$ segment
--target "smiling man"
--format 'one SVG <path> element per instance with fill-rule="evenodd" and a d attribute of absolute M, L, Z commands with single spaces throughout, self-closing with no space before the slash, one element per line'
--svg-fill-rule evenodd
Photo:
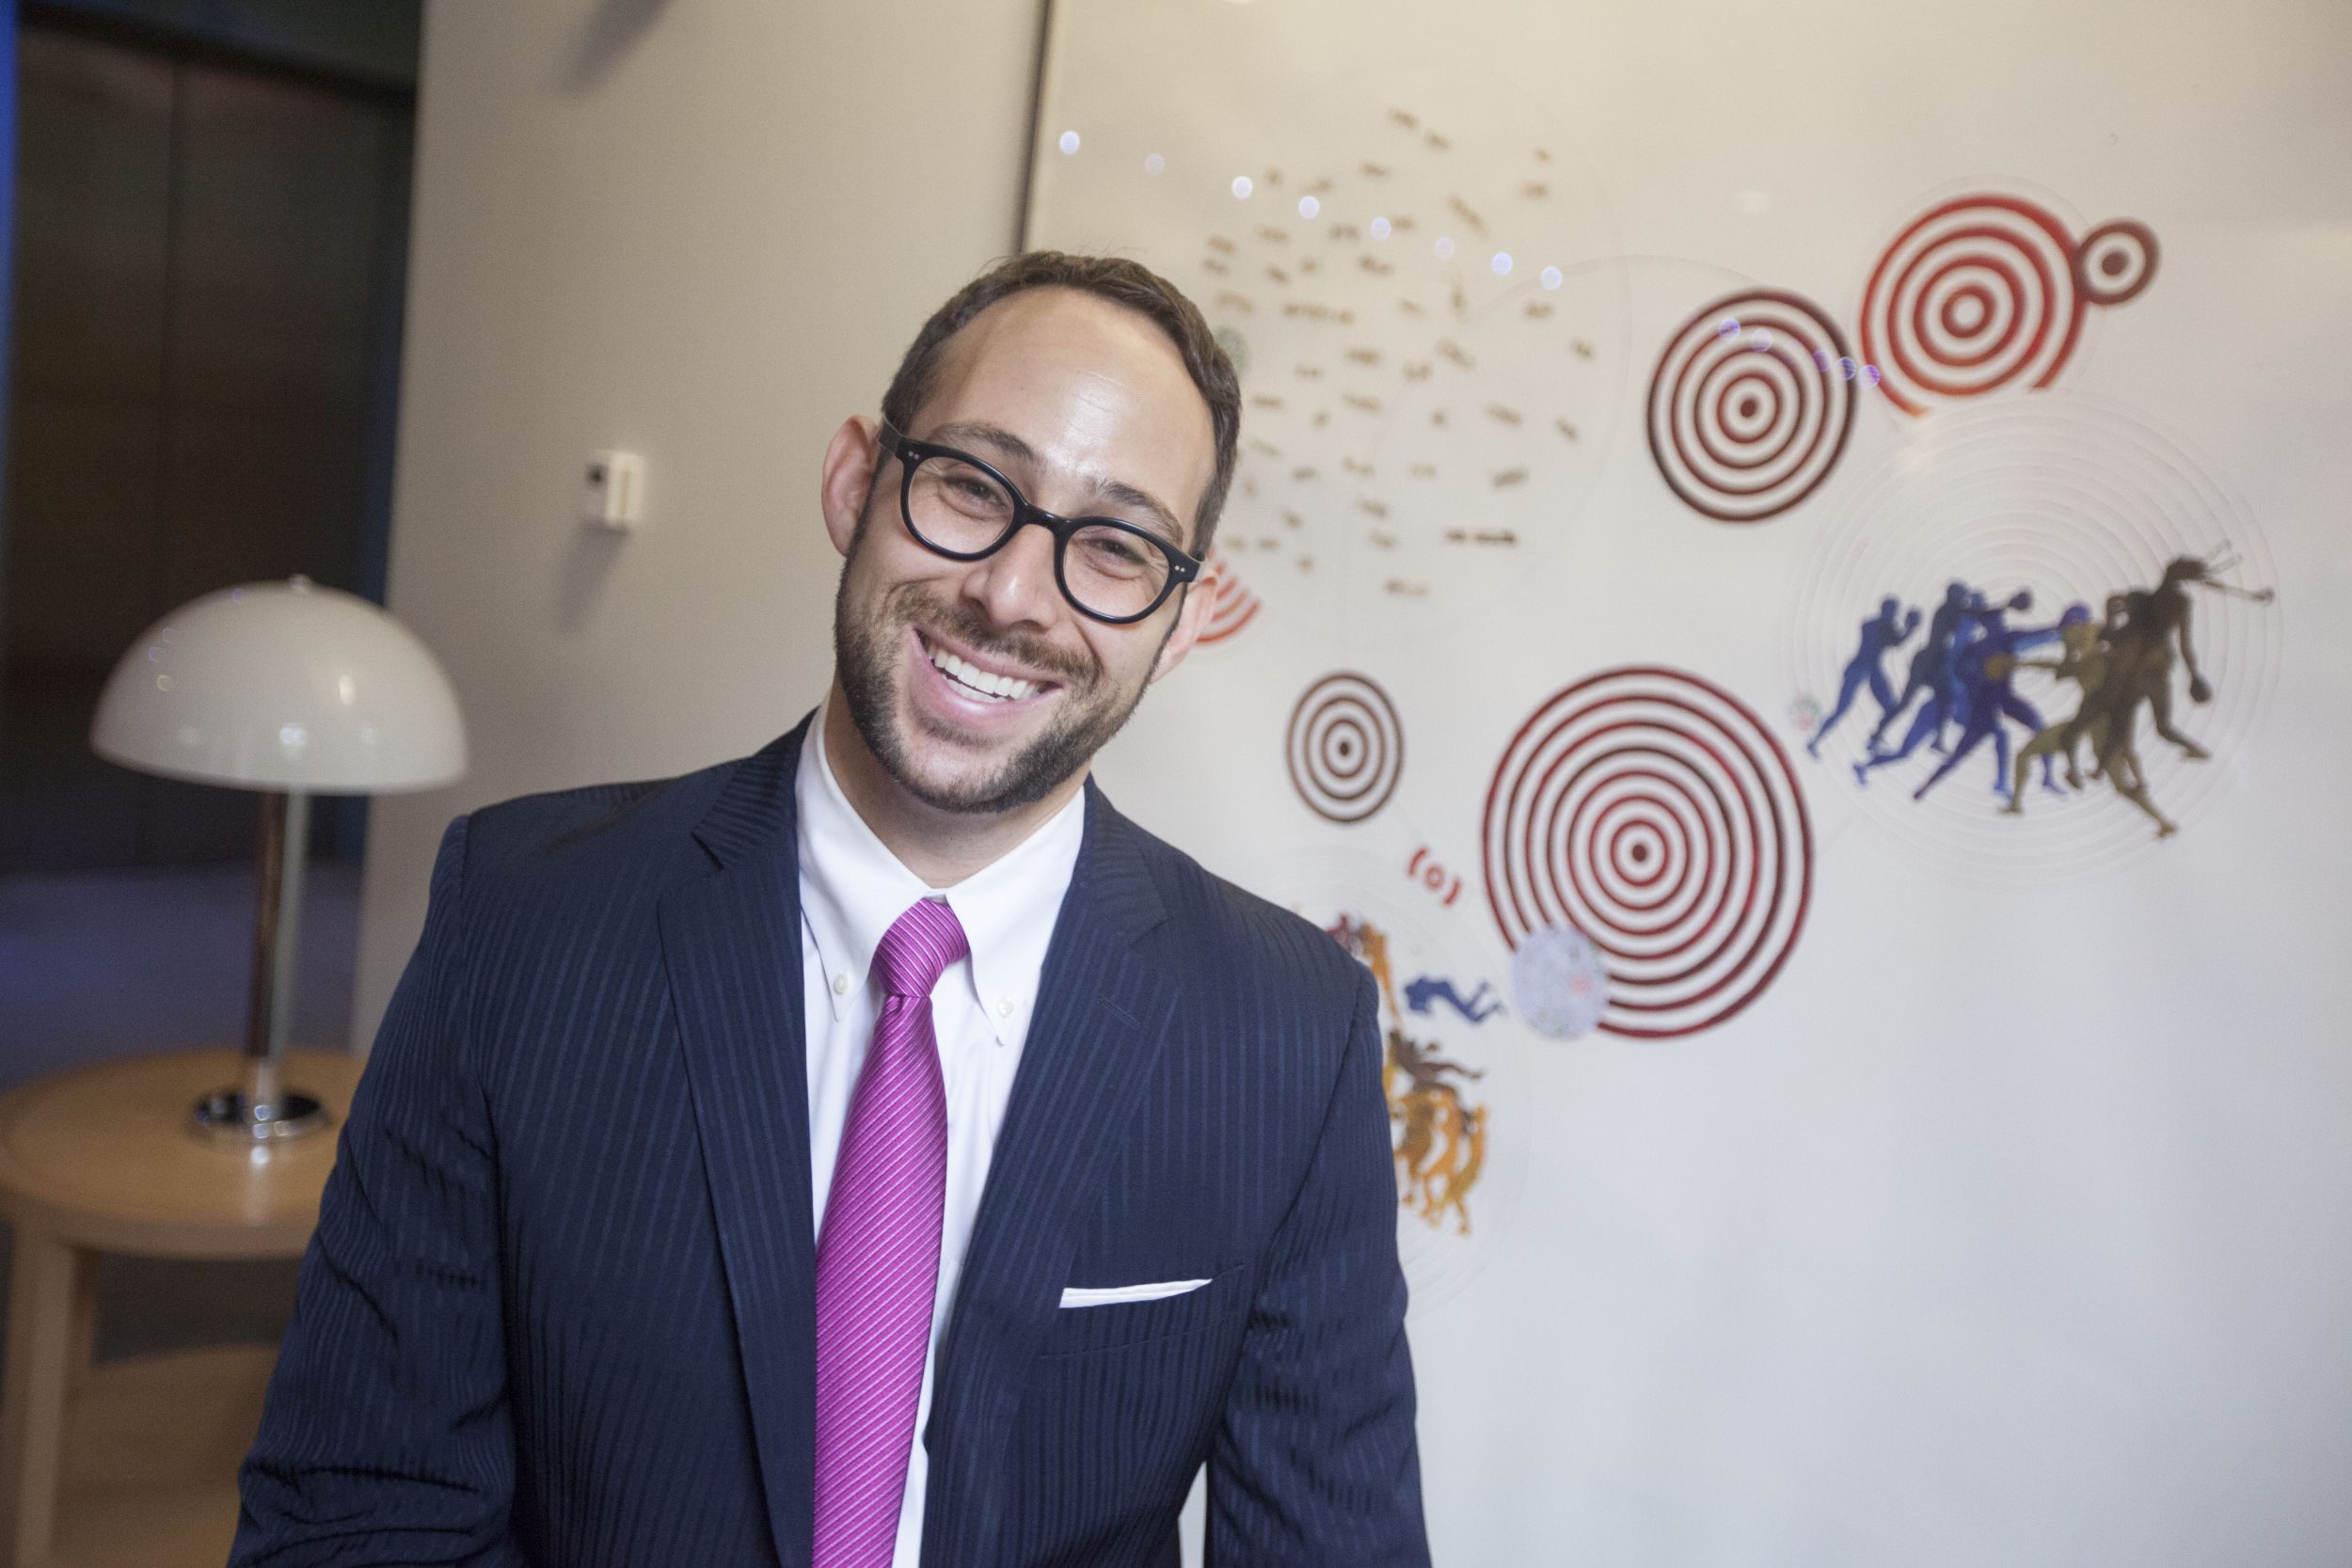
<path fill-rule="evenodd" d="M 1174 1564 L 1178 1509 L 1205 1462 L 1210 1560 L 1221 1567 L 1426 1564 L 1376 1006 L 1370 975 L 1311 925 L 1220 881 L 1117 813 L 1089 779 L 1090 759 L 1191 647 L 1208 599 L 1195 589 L 1232 468 L 1240 404 L 1233 371 L 1188 300 L 1133 261 L 1035 252 L 998 265 L 940 309 L 907 353 L 876 420 L 849 419 L 824 454 L 820 508 L 844 564 L 835 610 L 835 676 L 818 711 L 752 756 L 677 778 L 521 797 L 456 818 L 442 838 L 424 932 L 389 1008 L 342 1141 L 244 1489 L 236 1564 L 808 1564 L 821 1568 Z"/>

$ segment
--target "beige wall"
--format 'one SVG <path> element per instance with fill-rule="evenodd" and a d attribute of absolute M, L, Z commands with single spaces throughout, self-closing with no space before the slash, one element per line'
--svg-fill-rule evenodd
<path fill-rule="evenodd" d="M 829 612 L 836 564 L 815 514 L 817 466 L 825 440 L 845 414 L 873 410 L 898 355 L 926 312 L 1013 240 L 1039 23 L 1039 0 L 893 0 L 850 7 L 764 0 L 434 0 L 427 10 L 389 607 L 444 659 L 464 707 L 474 751 L 470 776 L 452 788 L 376 801 L 368 844 L 354 1046 L 365 1050 L 421 927 L 431 854 L 453 815 L 516 794 L 606 780 L 672 775 L 756 749 L 816 702 L 829 668 Z M 644 455 L 647 522 L 634 536 L 598 535 L 575 515 L 584 455 L 610 446 Z"/>

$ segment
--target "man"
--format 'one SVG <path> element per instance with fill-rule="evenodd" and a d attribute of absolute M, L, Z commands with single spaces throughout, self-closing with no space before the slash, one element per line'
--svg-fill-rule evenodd
<path fill-rule="evenodd" d="M 1187 300 L 1135 263 L 1039 253 L 1009 261 L 952 298 L 915 339 L 874 421 L 848 420 L 825 453 L 821 510 L 845 563 L 835 611 L 836 673 L 820 713 L 749 757 L 670 780 L 528 796 L 457 817 L 441 841 L 424 933 L 395 994 L 349 1117 L 245 1485 L 237 1565 L 441 1563 L 856 1568 L 1173 1563 L 1176 1512 L 1205 1460 L 1212 1561 L 1266 1565 L 1425 1563 L 1374 983 L 1315 927 L 1217 880 L 1117 814 L 1087 778 L 1089 759 L 1192 645 L 1209 597 L 1190 593 L 1231 475 L 1239 408 L 1234 372 Z"/>
<path fill-rule="evenodd" d="M 2001 722 L 2005 718 L 2019 723 L 2029 736 L 2043 728 L 2040 712 L 2014 689 L 2013 677 L 2019 655 L 2060 637 L 2058 625 L 2033 628 L 2011 627 L 2007 621 L 2008 612 L 2029 610 L 2033 602 L 2031 591 L 2021 589 L 2001 604 L 1976 603 L 1970 610 L 1963 634 L 1951 655 L 1949 670 L 1963 699 L 1951 705 L 1962 716 L 1963 731 L 1944 761 L 1913 793 L 1917 801 L 1950 773 L 1988 736 L 1994 742 L 1994 794 L 2009 797 L 2009 736 Z M 2044 785 L 2057 793 L 2049 756 L 2043 755 Z"/>
<path fill-rule="evenodd" d="M 1886 653 L 1902 644 L 1920 623 L 1921 613 L 1915 605 L 1904 612 L 1896 596 L 1884 596 L 1875 617 L 1862 624 L 1857 650 L 1843 670 L 1838 698 L 1831 712 L 1820 723 L 1806 743 L 1807 754 L 1818 759 L 1820 744 L 1846 715 L 1865 683 L 1881 707 L 1880 721 L 1882 727 L 1899 705 L 1895 692 L 1884 673 L 1882 662 Z"/>
<path fill-rule="evenodd" d="M 1867 740 L 1866 760 L 1852 765 L 1856 783 L 1867 785 L 1868 771 L 1907 758 L 1923 743 L 1931 742 L 1933 751 L 1943 752 L 1942 732 L 1947 723 L 1965 719 L 1955 710 L 1961 696 L 1952 673 L 1952 658 L 1964 631 L 1974 594 L 1963 582 L 1949 581 L 1945 597 L 1931 618 L 1924 643 L 1911 657 L 1905 685 L 1891 707 L 1885 705 Z M 1884 735 L 1909 705 L 1914 695 L 1924 692 L 1927 697 L 1895 752 L 1883 751 Z"/>

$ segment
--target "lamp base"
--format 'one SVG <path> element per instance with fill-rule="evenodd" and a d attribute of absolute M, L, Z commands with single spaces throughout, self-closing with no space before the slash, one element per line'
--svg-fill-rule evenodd
<path fill-rule="evenodd" d="M 333 1118 L 316 1097 L 294 1091 L 284 1092 L 274 1105 L 253 1101 L 241 1089 L 224 1088 L 198 1101 L 193 1110 L 194 1129 L 200 1137 L 228 1147 L 263 1148 L 279 1141 L 303 1137 L 325 1130 Z"/>

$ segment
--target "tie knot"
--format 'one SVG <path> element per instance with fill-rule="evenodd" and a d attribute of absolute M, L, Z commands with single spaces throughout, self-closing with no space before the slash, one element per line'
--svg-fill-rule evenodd
<path fill-rule="evenodd" d="M 918 900 L 898 917 L 883 937 L 874 958 L 874 974 L 881 979 L 886 995 L 927 999 L 946 968 L 969 953 L 967 937 L 947 903 L 927 897 Z"/>

